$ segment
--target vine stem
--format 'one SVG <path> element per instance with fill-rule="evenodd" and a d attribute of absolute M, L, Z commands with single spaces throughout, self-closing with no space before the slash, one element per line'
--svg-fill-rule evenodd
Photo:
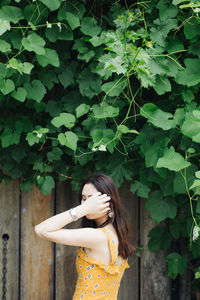
<path fill-rule="evenodd" d="M 74 178 L 63 174 L 58 171 L 55 172 L 59 174 L 59 175 L 68 179 L 72 179 L 70 180 L 74 179 Z"/>
<path fill-rule="evenodd" d="M 197 223 L 196 218 L 194 216 L 194 212 L 192 202 L 194 195 L 192 197 L 190 194 L 187 182 L 186 176 L 186 169 L 185 167 L 184 172 L 185 174 L 184 174 L 181 172 L 180 172 L 182 177 L 183 177 L 187 193 L 188 197 L 189 197 L 190 207 L 191 215 L 195 225 L 198 227 L 199 227 Z M 187 156 L 186 157 L 187 159 Z"/>

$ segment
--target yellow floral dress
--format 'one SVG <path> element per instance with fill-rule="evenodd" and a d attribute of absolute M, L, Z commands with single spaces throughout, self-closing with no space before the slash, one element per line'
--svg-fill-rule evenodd
<path fill-rule="evenodd" d="M 82 247 L 77 250 L 76 267 L 78 275 L 75 292 L 72 300 L 85 299 L 97 299 L 116 300 L 118 291 L 120 284 L 121 279 L 123 275 L 125 269 L 130 267 L 127 260 L 121 265 L 117 265 L 117 250 L 111 235 L 105 227 L 103 228 L 98 228 L 104 231 L 108 238 L 109 245 L 112 259 L 110 264 L 108 265 L 103 264 L 99 261 L 87 255 L 87 254 Z"/>

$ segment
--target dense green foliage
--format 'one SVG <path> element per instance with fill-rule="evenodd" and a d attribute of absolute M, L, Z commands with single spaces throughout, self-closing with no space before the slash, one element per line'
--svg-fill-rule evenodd
<path fill-rule="evenodd" d="M 138 2 L 130 5 L 125 2 L 76 0 L 70 1 L 55 0 L 25 1 L 2 0 L 0 11 L 0 166 L 0 179 L 8 183 L 13 178 L 22 178 L 21 189 L 28 191 L 34 183 L 47 195 L 55 185 L 55 180 L 61 181 L 70 178 L 74 189 L 78 189 L 81 180 L 91 173 L 104 171 L 114 179 L 118 187 L 126 180 L 135 180 L 130 189 L 140 197 L 148 198 L 146 206 L 156 224 L 166 220 L 165 226 L 158 224 L 149 234 L 149 249 L 153 251 L 171 249 L 182 240 L 185 246 L 178 252 L 169 253 L 167 257 L 169 276 L 174 278 L 188 267 L 196 274 L 195 285 L 199 284 L 198 260 L 200 253 L 199 227 L 200 223 L 200 178 L 199 163 L 200 123 L 200 109 L 198 104 L 200 76 L 200 36 L 199 1 L 167 0 Z"/>

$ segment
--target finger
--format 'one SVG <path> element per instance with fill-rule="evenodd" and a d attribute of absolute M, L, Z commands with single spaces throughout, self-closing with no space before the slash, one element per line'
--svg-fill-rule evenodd
<path fill-rule="evenodd" d="M 110 208 L 106 207 L 103 211 L 102 209 L 102 213 L 106 213 L 106 212 L 110 211 Z"/>
<path fill-rule="evenodd" d="M 107 194 L 101 194 L 99 197 L 99 199 L 103 199 L 103 198 L 107 197 Z"/>
<path fill-rule="evenodd" d="M 111 198 L 112 197 L 108 196 L 104 198 L 103 197 L 102 202 L 107 202 L 111 200 Z"/>
<path fill-rule="evenodd" d="M 110 200 L 110 196 L 106 195 L 108 194 L 104 194 L 100 196 L 99 199 L 104 200 L 108 200 L 108 197 Z"/>
<path fill-rule="evenodd" d="M 100 196 L 101 196 L 102 193 L 100 192 L 96 192 L 98 193 L 93 194 L 93 197 Z"/>

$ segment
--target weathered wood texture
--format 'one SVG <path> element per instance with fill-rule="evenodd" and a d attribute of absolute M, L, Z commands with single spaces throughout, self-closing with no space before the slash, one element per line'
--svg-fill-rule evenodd
<path fill-rule="evenodd" d="M 148 232 L 156 225 L 151 218 L 149 212 L 145 208 L 145 199 L 140 199 L 140 245 L 145 249 L 142 252 L 140 263 L 140 281 L 141 285 L 140 292 L 140 300 L 147 300 L 151 299 L 156 300 L 170 300 L 170 281 L 167 275 L 167 268 L 163 253 L 159 253 L 159 254 L 148 251 Z"/>
<path fill-rule="evenodd" d="M 0 253 L 1 279 L 0 290 L 0 299 L 18 299 L 19 285 L 19 188 L 18 181 L 16 180 L 9 185 L 0 184 L 0 232 L 1 236 Z M 7 240 L 6 251 L 5 255 L 7 260 L 6 267 L 6 280 L 7 278 L 5 295 L 2 290 L 3 286 L 2 282 L 3 260 L 3 241 L 4 237 Z M 7 298 L 3 298 L 4 295 Z"/>
<path fill-rule="evenodd" d="M 48 300 L 53 300 L 53 291 L 54 287 L 53 282 L 53 270 L 54 264 L 53 247 L 53 243 L 43 240 L 37 237 L 34 231 L 34 226 L 53 215 L 53 204 L 51 196 L 44 196 L 35 186 L 30 193 L 23 192 L 21 200 L 21 259 L 20 257 L 21 273 L 20 282 L 21 286 L 20 299 L 27 300 L 39 300 L 43 299 Z"/>
<path fill-rule="evenodd" d="M 180 300 L 191 300 L 191 295 L 192 291 L 191 286 L 192 275 L 191 270 L 187 269 L 188 270 L 185 270 L 183 274 L 179 279 L 180 284 L 179 285 L 179 296 Z M 185 241 L 181 240 L 180 245 L 180 254 L 185 255 L 186 246 L 187 248 Z"/>
<path fill-rule="evenodd" d="M 56 244 L 56 295 L 55 300 L 71 300 L 75 289 L 76 277 L 77 279 L 75 265 L 76 251 L 77 247 L 65 246 L 60 244 Z M 58 184 L 57 188 L 56 197 L 56 215 L 74 206 L 78 205 L 78 198 L 77 193 L 72 191 L 69 184 Z M 79 222 L 73 222 L 66 227 L 69 228 L 75 228 L 79 226 Z"/>
<path fill-rule="evenodd" d="M 128 261 L 131 265 L 130 269 L 126 269 L 121 282 L 118 295 L 118 299 L 121 300 L 131 300 L 129 299 L 138 300 L 139 298 L 139 278 L 138 273 L 139 275 L 138 264 L 138 259 L 134 256 Z M 132 193 L 130 191 L 130 184 L 127 182 L 122 185 L 122 186 L 119 191 L 121 200 L 128 219 L 130 222 L 131 227 L 133 236 L 134 244 L 136 246 L 138 245 L 139 231 L 138 225 L 139 220 L 138 211 L 138 200 L 136 196 Z M 134 261 L 136 261 L 132 264 L 130 263 Z"/>
<path fill-rule="evenodd" d="M 72 191 L 69 183 L 61 183 L 56 186 L 55 192 L 50 196 L 45 196 L 35 187 L 29 192 L 20 192 L 18 181 L 14 181 L 8 186 L 0 184 L 0 230 L 2 241 L 0 247 L 0 260 L 2 263 L 3 255 L 3 239 L 6 233 L 9 238 L 7 246 L 6 300 L 71 300 L 75 287 L 77 277 L 75 268 L 76 248 L 53 243 L 43 240 L 36 236 L 34 230 L 34 226 L 44 220 L 69 208 L 78 204 L 78 200 L 77 193 Z M 148 240 L 147 235 L 150 229 L 155 225 L 149 215 L 145 208 L 145 199 L 139 199 L 129 191 L 129 183 L 124 183 L 119 191 L 124 208 L 133 230 L 134 240 L 136 246 L 140 246 L 144 248 L 140 260 L 134 255 L 128 262 L 134 261 L 130 268 L 125 271 L 121 284 L 118 296 L 118 300 L 172 300 L 171 291 L 170 280 L 167 275 L 166 262 L 163 254 L 155 254 L 147 250 Z M 187 300 L 192 299 L 190 285 L 187 283 L 190 279 L 190 274 L 186 272 L 180 282 L 177 300 Z M 68 228 L 75 228 L 80 226 L 80 221 L 68 225 Z M 0 285 L 0 298 L 3 299 L 2 290 L 2 279 Z M 196 300 L 200 298 L 197 292 Z M 1 262 L 1 269 L 4 267 Z"/>

